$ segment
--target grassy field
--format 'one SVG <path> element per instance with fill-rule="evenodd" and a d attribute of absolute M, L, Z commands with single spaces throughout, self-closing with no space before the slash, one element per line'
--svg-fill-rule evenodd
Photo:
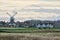
<path fill-rule="evenodd" d="M 12 28 L 4 27 L 0 27 L 0 40 L 60 40 L 60 28 L 53 28 L 49 29 L 49 28 L 44 29 L 42 28 L 43 29 L 33 28 Z"/>
<path fill-rule="evenodd" d="M 52 32 L 60 32 L 60 28 L 54 28 L 48 29 L 50 28 L 43 29 L 45 28 L 40 29 L 36 28 L 14 28 L 10 27 L 12 28 L 4 27 L 0 27 L 0 34 L 1 32 L 8 33 L 39 33 L 43 32 L 41 33 Z"/>
<path fill-rule="evenodd" d="M 0 40 L 60 40 L 60 33 L 0 33 Z"/>

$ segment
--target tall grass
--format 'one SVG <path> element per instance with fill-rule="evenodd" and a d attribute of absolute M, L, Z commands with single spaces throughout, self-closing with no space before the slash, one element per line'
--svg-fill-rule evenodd
<path fill-rule="evenodd" d="M 0 33 L 0 40 L 60 40 L 60 33 Z"/>

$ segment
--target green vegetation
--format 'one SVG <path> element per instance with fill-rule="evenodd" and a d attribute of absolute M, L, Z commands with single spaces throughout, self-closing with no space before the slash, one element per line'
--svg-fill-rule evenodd
<path fill-rule="evenodd" d="M 60 32 L 60 28 L 19 28 L 9 27 L 11 28 L 7 27 L 0 27 L 0 32 L 9 33 L 39 33 L 43 32 L 41 33 L 52 32 Z"/>
<path fill-rule="evenodd" d="M 36 28 L 14 28 L 10 27 L 12 28 L 6 27 L 0 27 L 0 40 L 60 40 L 60 28 L 40 28 L 42 29 Z"/>
<path fill-rule="evenodd" d="M 17 27 L 19 28 L 9 27 L 0 27 L 0 31 L 1 29 L 6 30 L 38 30 L 38 28 L 23 28 Z"/>

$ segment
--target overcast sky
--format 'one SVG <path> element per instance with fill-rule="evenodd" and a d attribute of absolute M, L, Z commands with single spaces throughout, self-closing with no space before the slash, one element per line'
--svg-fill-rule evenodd
<path fill-rule="evenodd" d="M 9 21 L 9 18 L 10 16 L 6 14 L 7 12 L 11 15 L 15 14 L 12 12 L 14 11 L 18 11 L 16 12 L 19 14 L 15 15 L 16 20 L 15 18 L 15 21 L 21 21 L 34 19 L 38 20 L 36 19 L 43 20 L 60 20 L 60 0 L 0 0 L 0 22 L 2 20 Z"/>

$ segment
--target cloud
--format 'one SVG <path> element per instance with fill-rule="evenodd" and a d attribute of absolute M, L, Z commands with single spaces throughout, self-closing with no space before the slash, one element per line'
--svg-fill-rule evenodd
<path fill-rule="evenodd" d="M 0 0 L 0 18 L 1 16 L 3 19 L 1 20 L 5 20 L 5 18 L 2 17 L 7 17 L 8 17 L 6 20 L 10 18 L 9 17 L 7 14 L 6 13 L 7 11 L 12 14 L 11 11 L 16 10 L 18 13 L 15 17 L 17 21 L 18 20 L 27 20 L 34 19 L 45 20 L 49 20 L 47 19 L 51 20 L 55 20 L 58 19 L 56 20 L 60 19 L 59 16 L 60 18 L 60 13 L 59 15 L 60 11 L 60 0 Z M 17 9 L 15 9 L 15 8 L 16 8 Z M 4 14 L 4 15 L 3 16 L 3 14 Z"/>
<path fill-rule="evenodd" d="M 60 0 L 11 0 L 14 1 L 60 1 Z"/>
<path fill-rule="evenodd" d="M 37 9 L 23 9 L 19 11 L 24 12 L 41 12 L 52 13 L 60 13 L 60 9 L 49 9 L 39 8 Z"/>
<path fill-rule="evenodd" d="M 33 4 L 31 5 L 29 6 L 31 7 L 60 7 L 60 4 Z"/>
<path fill-rule="evenodd" d="M 60 1 L 60 0 L 37 0 L 40 1 Z"/>

